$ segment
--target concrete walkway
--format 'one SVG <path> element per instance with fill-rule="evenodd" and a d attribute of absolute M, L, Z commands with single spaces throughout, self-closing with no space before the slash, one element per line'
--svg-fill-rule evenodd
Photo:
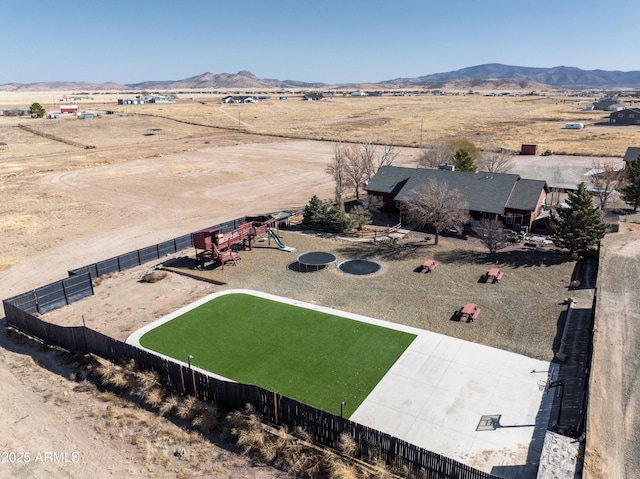
<path fill-rule="evenodd" d="M 537 382 L 557 375 L 556 367 L 550 363 L 434 333 L 423 331 L 349 419 L 382 431 L 416 445 L 449 457 L 487 472 L 500 468 L 500 475 L 511 478 L 535 478 L 551 408 L 552 396 L 540 391 Z M 507 475 L 510 466 L 514 466 L 512 474 Z"/>

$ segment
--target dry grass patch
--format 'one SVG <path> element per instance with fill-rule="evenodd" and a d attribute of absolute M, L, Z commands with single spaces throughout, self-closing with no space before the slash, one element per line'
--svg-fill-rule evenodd
<path fill-rule="evenodd" d="M 565 309 L 563 301 L 567 296 L 575 261 L 561 252 L 517 246 L 490 256 L 474 239 L 467 241 L 443 238 L 437 246 L 420 235 L 393 242 L 365 243 L 325 238 L 286 230 L 281 232 L 285 244 L 296 247 L 294 255 L 266 247 L 240 252 L 242 263 L 237 266 L 190 271 L 195 274 L 226 283 L 225 288 L 247 288 L 431 331 L 545 360 L 551 360 L 560 322 Z M 374 260 L 382 265 L 380 272 L 370 276 L 360 277 L 342 274 L 333 264 L 323 270 L 306 273 L 298 272 L 294 266 L 297 254 L 317 250 L 333 252 L 340 261 L 357 258 Z M 470 300 L 483 309 L 479 319 L 470 324 L 454 320 L 454 312 Z M 481 278 L 488 269 L 498 265 L 506 274 L 499 284 L 482 283 Z M 438 269 L 429 274 L 417 272 L 416 267 L 430 257 L 440 264 Z"/>
<path fill-rule="evenodd" d="M 575 155 L 622 155 L 627 145 L 632 143 L 638 129 L 594 126 L 607 120 L 608 112 L 585 110 L 586 100 L 551 94 L 547 96 L 502 97 L 487 97 L 480 95 L 466 95 L 450 96 L 424 95 L 401 97 L 382 96 L 365 98 L 333 97 L 321 102 L 305 102 L 293 98 L 289 101 L 263 101 L 257 104 L 223 105 L 224 113 L 217 104 L 200 105 L 189 102 L 181 102 L 170 107 L 148 106 L 146 112 L 210 125 L 250 132 L 288 137 L 327 140 L 360 141 L 366 137 L 382 142 L 390 142 L 404 146 L 428 145 L 442 139 L 468 138 L 483 150 L 505 145 L 518 152 L 522 143 L 535 143 L 559 153 Z M 564 123 L 572 121 L 584 122 L 587 126 L 585 130 L 565 130 Z"/>

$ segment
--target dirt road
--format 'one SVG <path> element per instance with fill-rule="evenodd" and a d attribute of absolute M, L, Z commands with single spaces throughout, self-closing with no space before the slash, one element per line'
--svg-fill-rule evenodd
<path fill-rule="evenodd" d="M 620 233 L 608 236 L 603 240 L 598 285 L 594 340 L 593 368 L 591 373 L 585 466 L 584 479 L 612 479 L 637 477 L 640 470 L 640 380 L 638 374 L 640 367 L 640 293 L 637 286 L 640 273 L 640 260 L 637 255 L 640 250 L 640 224 L 622 223 Z"/>

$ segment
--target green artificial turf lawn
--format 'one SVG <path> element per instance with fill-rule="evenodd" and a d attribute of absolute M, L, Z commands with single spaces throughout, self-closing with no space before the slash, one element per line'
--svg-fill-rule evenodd
<path fill-rule="evenodd" d="M 247 294 L 235 293 L 218 297 L 144 334 L 139 342 L 144 347 L 185 362 L 190 354 L 192 365 L 242 383 L 253 384 L 329 412 L 340 414 L 340 402 L 345 400 L 344 413 L 346 418 L 355 410 L 414 339 L 415 335 L 263 298 Z"/>

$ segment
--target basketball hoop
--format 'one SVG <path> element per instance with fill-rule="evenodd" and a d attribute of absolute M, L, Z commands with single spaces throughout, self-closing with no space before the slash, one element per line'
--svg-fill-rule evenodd
<path fill-rule="evenodd" d="M 539 389 L 539 391 L 547 391 L 548 393 L 549 388 L 549 384 L 550 384 L 548 380 L 538 380 L 537 382 Z"/>

